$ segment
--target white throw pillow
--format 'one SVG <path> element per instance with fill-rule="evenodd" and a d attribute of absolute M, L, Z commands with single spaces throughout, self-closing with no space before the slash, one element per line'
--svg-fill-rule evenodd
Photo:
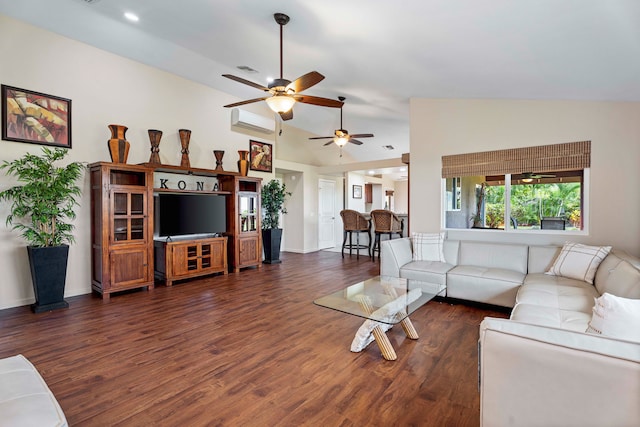
<path fill-rule="evenodd" d="M 640 342 L 640 300 L 619 297 L 605 292 L 603 295 L 595 299 L 595 304 L 591 321 L 590 321 L 586 332 L 631 341 Z"/>
<path fill-rule="evenodd" d="M 413 261 L 430 261 L 445 262 L 443 250 L 444 233 L 416 233 L 412 233 L 413 257 Z"/>
<path fill-rule="evenodd" d="M 593 285 L 593 280 L 598 267 L 611 250 L 611 246 L 590 246 L 577 243 L 572 243 L 566 242 L 554 263 L 547 274 L 565 277 L 585 281 Z"/>

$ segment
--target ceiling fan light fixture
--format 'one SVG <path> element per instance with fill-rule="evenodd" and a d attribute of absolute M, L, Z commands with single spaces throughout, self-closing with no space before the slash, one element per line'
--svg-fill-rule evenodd
<path fill-rule="evenodd" d="M 524 178 L 523 177 L 522 182 L 529 183 L 533 182 L 533 178 Z"/>
<path fill-rule="evenodd" d="M 270 109 L 276 113 L 285 113 L 290 111 L 293 107 L 296 101 L 293 97 L 285 95 L 275 95 L 270 97 L 265 100 L 268 105 Z"/>
<path fill-rule="evenodd" d="M 348 137 L 343 136 L 337 137 L 339 136 L 335 136 L 334 139 L 334 143 L 340 147 L 344 147 L 348 142 L 349 141 Z"/>

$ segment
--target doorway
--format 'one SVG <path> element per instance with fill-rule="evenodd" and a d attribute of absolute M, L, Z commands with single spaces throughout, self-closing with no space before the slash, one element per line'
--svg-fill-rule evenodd
<path fill-rule="evenodd" d="M 318 249 L 325 249 L 335 247 L 335 224 L 336 220 L 335 215 L 335 191 L 336 182 L 329 180 L 319 179 L 318 194 L 318 222 L 319 226 L 318 233 Z"/>

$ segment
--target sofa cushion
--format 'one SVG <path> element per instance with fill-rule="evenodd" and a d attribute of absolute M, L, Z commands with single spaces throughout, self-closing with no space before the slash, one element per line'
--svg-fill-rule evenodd
<path fill-rule="evenodd" d="M 458 265 L 449 271 L 449 276 L 465 276 L 480 279 L 494 280 L 504 282 L 509 282 L 519 286 L 524 282 L 525 274 L 512 270 L 501 268 L 491 268 L 468 265 Z"/>
<path fill-rule="evenodd" d="M 542 273 L 546 272 L 551 268 L 561 249 L 561 246 L 537 246 L 533 245 L 529 246 L 528 257 L 528 267 L 527 271 L 529 274 L 534 273 Z"/>
<path fill-rule="evenodd" d="M 585 331 L 591 318 L 591 313 L 586 313 L 581 311 L 563 310 L 555 308 L 532 304 L 518 303 L 513 310 L 510 318 L 515 321 L 532 324 L 576 331 L 581 332 Z"/>
<path fill-rule="evenodd" d="M 516 271 L 498 268 L 490 268 L 466 265 L 459 265 L 451 269 L 447 274 L 447 295 L 453 298 L 457 298 L 508 307 L 513 307 L 518 289 L 524 280 L 525 274 Z"/>
<path fill-rule="evenodd" d="M 558 286 L 581 287 L 589 287 L 594 288 L 594 286 L 589 284 L 585 281 L 559 276 L 549 275 L 545 273 L 534 273 L 526 275 L 524 282 L 524 285 L 547 285 Z"/>
<path fill-rule="evenodd" d="M 591 246 L 570 242 L 566 242 L 552 266 L 547 273 L 553 275 L 567 277 L 585 281 L 593 285 L 593 280 L 599 265 L 609 253 L 611 246 Z"/>
<path fill-rule="evenodd" d="M 441 262 L 427 261 L 412 261 L 401 267 L 400 273 L 400 277 L 420 281 L 439 284 L 442 285 L 446 284 L 446 273 L 454 267 L 453 265 Z"/>
<path fill-rule="evenodd" d="M 586 313 L 590 312 L 594 304 L 594 299 L 599 296 L 596 289 L 592 286 L 583 281 L 584 286 L 564 286 L 552 284 L 535 284 L 522 286 L 517 293 L 516 302 L 534 305 L 538 305 L 548 307 L 564 310 L 578 311 Z"/>
<path fill-rule="evenodd" d="M 460 241 L 460 248 L 459 265 L 513 270 L 523 274 L 527 274 L 528 249 L 528 245 L 492 243 L 469 241 Z"/>
<path fill-rule="evenodd" d="M 625 298 L 640 299 L 640 270 L 627 261 L 610 254 L 605 261 L 601 265 L 596 276 L 596 287 L 600 294 L 608 293 Z"/>
<path fill-rule="evenodd" d="M 415 231 L 412 235 L 412 239 L 413 261 L 433 261 L 444 262 L 445 258 L 443 250 L 444 233 L 416 233 Z"/>
<path fill-rule="evenodd" d="M 592 317 L 585 332 L 626 340 L 634 341 L 640 343 L 640 300 L 619 297 L 606 293 L 595 300 Z"/>

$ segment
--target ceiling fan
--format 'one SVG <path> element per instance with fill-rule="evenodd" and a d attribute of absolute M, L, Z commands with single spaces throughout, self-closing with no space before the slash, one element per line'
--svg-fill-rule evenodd
<path fill-rule="evenodd" d="M 350 135 L 347 130 L 343 128 L 343 124 L 342 107 L 340 107 L 340 129 L 335 129 L 334 136 L 318 137 L 313 137 L 309 138 L 310 140 L 325 139 L 332 139 L 332 140 L 324 144 L 326 146 L 334 143 L 340 147 L 342 147 L 349 142 L 357 145 L 361 145 L 364 143 L 355 138 L 365 138 L 374 137 L 374 135 L 370 133 L 368 134 L 354 134 Z M 343 104 L 346 98 L 342 96 L 338 97 L 339 101 Z"/>
<path fill-rule="evenodd" d="M 540 174 L 529 172 L 524 172 L 522 175 L 522 181 L 525 182 L 531 182 L 535 179 L 548 178 L 554 178 L 557 176 L 553 174 Z"/>
<path fill-rule="evenodd" d="M 269 96 L 247 100 L 223 106 L 229 108 L 265 100 L 272 110 L 281 116 L 282 120 L 289 120 L 293 118 L 292 106 L 297 102 L 335 108 L 342 108 L 343 102 L 330 99 L 306 95 L 302 95 L 301 92 L 315 85 L 324 79 L 323 75 L 315 71 L 310 72 L 293 81 L 288 80 L 283 78 L 283 26 L 287 24 L 290 19 L 288 15 L 281 13 L 275 13 L 274 18 L 280 27 L 280 78 L 273 80 L 267 87 L 233 75 L 223 73 L 223 77 L 245 84 L 269 93 Z"/>

